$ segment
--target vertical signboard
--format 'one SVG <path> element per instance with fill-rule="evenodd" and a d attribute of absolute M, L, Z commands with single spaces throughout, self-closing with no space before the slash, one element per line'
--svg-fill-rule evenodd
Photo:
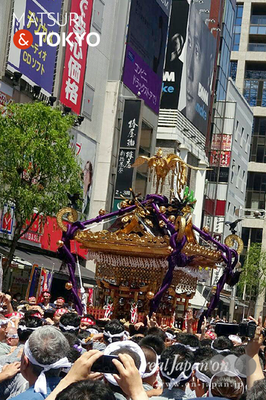
<path fill-rule="evenodd" d="M 83 170 L 83 201 L 82 212 L 88 217 L 90 205 L 92 190 L 93 181 L 95 165 L 96 155 L 96 142 L 91 139 L 87 136 L 76 129 L 72 129 L 73 139 L 72 145 L 75 147 L 75 152 L 81 162 L 81 166 Z"/>
<path fill-rule="evenodd" d="M 127 46 L 126 49 L 123 79 L 124 84 L 134 93 L 144 100 L 145 104 L 157 113 L 159 112 L 161 89 L 166 44 L 168 27 L 168 20 L 171 7 L 171 0 L 148 0 L 142 1 L 136 0 L 132 0 L 129 22 Z"/>
<path fill-rule="evenodd" d="M 0 232 L 6 234 L 11 235 L 13 231 L 14 217 L 14 208 L 13 206 L 9 207 L 8 205 L 4 205 L 2 212 L 0 230 Z"/>
<path fill-rule="evenodd" d="M 205 136 L 207 132 L 208 121 L 212 95 L 212 85 L 216 47 L 216 40 L 208 28 L 201 16 L 195 2 L 191 1 L 190 6 L 188 0 L 181 0 L 177 1 L 173 1 L 165 68 L 161 104 L 161 108 L 170 109 L 179 109 Z"/>
<path fill-rule="evenodd" d="M 85 75 L 88 44 L 86 40 L 83 40 L 81 46 L 79 45 L 76 34 L 72 36 L 75 37 L 73 46 L 67 45 L 65 55 L 65 60 L 61 92 L 60 99 L 61 103 L 70 108 L 77 114 L 80 114 L 82 100 L 84 80 Z M 80 36 L 85 34 L 85 38 L 89 34 L 90 30 L 91 20 L 93 5 L 93 0 L 72 0 L 71 8 L 71 12 L 79 17 L 72 21 L 69 26 L 68 34 L 76 33 Z"/>
<path fill-rule="evenodd" d="M 135 160 L 138 142 L 139 133 L 141 129 L 140 117 L 141 113 L 141 100 L 125 100 L 125 106 L 124 110 L 123 121 L 118 160 L 117 177 L 115 191 L 115 197 L 119 198 L 122 196 L 126 197 L 130 197 L 130 190 L 128 190 L 132 187 L 133 175 L 134 169 L 131 167 Z"/>
<path fill-rule="evenodd" d="M 48 34 L 53 32 L 58 34 L 59 30 L 59 24 L 62 0 L 47 1 L 19 0 L 15 0 L 12 25 L 10 47 L 9 51 L 7 69 L 13 72 L 18 71 L 23 74 L 23 79 L 33 85 L 38 85 L 48 94 L 52 93 L 57 48 L 49 45 L 47 39 Z M 22 29 L 27 29 L 33 36 L 33 43 L 28 49 L 22 50 L 16 47 L 13 41 L 13 37 L 16 32 Z M 44 33 L 42 46 L 39 45 L 39 37 L 36 33 Z"/>
<path fill-rule="evenodd" d="M 187 26 L 189 11 L 189 5 L 187 0 L 181 0 L 179 1 L 173 1 L 172 5 L 172 9 L 170 22 L 168 42 L 166 56 L 165 69 L 163 77 L 163 81 L 161 103 L 161 108 L 166 109 L 177 109 L 178 105 L 180 90 L 183 68 L 183 60 L 180 58 L 186 41 L 187 31 Z"/>

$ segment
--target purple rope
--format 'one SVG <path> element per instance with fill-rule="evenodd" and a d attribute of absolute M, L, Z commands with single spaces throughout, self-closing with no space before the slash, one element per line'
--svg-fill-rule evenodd
<path fill-rule="evenodd" d="M 72 284 L 72 292 L 74 299 L 75 307 L 78 313 L 81 315 L 83 314 L 83 309 L 81 301 L 79 297 L 78 292 L 77 282 L 75 277 L 75 273 L 76 263 L 75 256 L 71 252 L 70 241 L 74 239 L 75 234 L 79 229 L 82 230 L 87 226 L 91 224 L 96 222 L 98 223 L 113 216 L 122 215 L 135 209 L 137 207 L 135 205 L 122 209 L 115 212 L 104 214 L 106 215 L 100 215 L 90 220 L 83 222 L 78 221 L 72 224 L 73 225 L 68 224 L 67 228 L 67 232 L 63 232 L 62 239 L 65 245 L 58 249 L 58 253 L 60 257 L 68 266 L 70 281 Z M 150 199 L 141 203 L 143 205 L 152 200 Z"/>
<path fill-rule="evenodd" d="M 168 229 L 171 233 L 170 240 L 170 244 L 174 251 L 168 258 L 169 267 L 162 284 L 159 290 L 151 302 L 150 315 L 158 309 L 161 299 L 165 292 L 171 285 L 173 277 L 174 266 L 185 267 L 194 257 L 188 257 L 181 253 L 182 249 L 186 242 L 186 237 L 183 237 L 182 241 L 177 244 L 176 241 L 177 234 L 175 230 L 175 226 L 160 212 L 158 205 L 167 204 L 168 200 L 166 197 L 157 195 L 148 195 L 144 201 L 139 204 L 144 205 L 152 201 L 152 206 L 156 214 L 160 220 L 164 221 Z M 76 261 L 74 256 L 70 250 L 70 241 L 74 239 L 75 234 L 78 229 L 82 230 L 87 226 L 94 223 L 99 223 L 111 217 L 119 216 L 134 210 L 137 207 L 134 205 L 117 211 L 98 216 L 90 220 L 83 222 L 78 221 L 67 227 L 67 232 L 63 232 L 62 241 L 64 242 L 64 246 L 58 250 L 61 258 L 67 263 L 69 270 L 70 280 L 72 284 L 72 291 L 74 298 L 76 308 L 79 314 L 82 314 L 83 308 L 78 293 L 77 283 L 75 277 L 75 271 Z M 238 260 L 238 256 L 235 250 L 231 250 L 226 246 L 217 241 L 208 234 L 193 225 L 193 229 L 199 233 L 204 239 L 213 243 L 223 252 L 222 257 L 227 266 L 227 268 L 217 284 L 217 289 L 215 294 L 211 300 L 210 305 L 206 313 L 206 317 L 210 315 L 217 305 L 219 300 L 220 294 L 228 277 L 233 274 L 233 270 Z M 203 313 L 199 322 L 199 330 L 204 317 Z M 232 255 L 235 261 L 232 264 Z"/>
<path fill-rule="evenodd" d="M 181 254 L 182 249 L 186 243 L 186 239 L 187 238 L 183 237 L 182 241 L 177 244 L 176 243 L 177 232 L 171 238 L 172 244 L 176 247 L 174 251 L 168 258 L 169 267 L 161 286 L 159 290 L 156 294 L 151 302 L 150 308 L 149 317 L 151 317 L 153 313 L 157 311 L 161 300 L 164 294 L 169 288 L 172 282 L 174 269 L 177 266 L 182 267 L 186 266 L 188 262 L 188 258 L 183 254 Z"/>

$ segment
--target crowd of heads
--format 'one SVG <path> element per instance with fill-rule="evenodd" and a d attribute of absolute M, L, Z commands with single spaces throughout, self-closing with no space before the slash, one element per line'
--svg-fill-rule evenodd
<path fill-rule="evenodd" d="M 128 395 L 111 367 L 116 367 L 116 359 L 124 362 L 123 356 L 130 357 L 142 380 L 142 384 L 149 398 L 160 399 L 209 397 L 214 398 L 223 398 L 235 400 L 254 399 L 258 400 L 266 398 L 266 388 L 265 379 L 260 379 L 247 391 L 247 376 L 238 369 L 236 361 L 245 356 L 248 339 L 235 335 L 217 337 L 215 333 L 215 321 L 206 322 L 200 334 L 191 333 L 186 330 L 177 329 L 173 326 L 167 327 L 158 325 L 155 316 L 144 323 L 131 324 L 122 322 L 116 319 L 109 320 L 103 319 L 97 320 L 90 314 L 79 316 L 72 308 L 68 309 L 64 299 L 60 297 L 52 305 L 50 293 L 46 292 L 43 297 L 43 302 L 38 305 L 32 296 L 27 302 L 15 299 L 17 304 L 15 312 L 0 316 L 0 351 L 6 351 L 0 355 L 0 366 L 4 372 L 6 365 L 21 362 L 16 373 L 8 378 L 8 384 L 0 382 L 0 398 L 6 399 L 12 394 L 12 384 L 17 381 L 19 375 L 32 386 L 34 391 L 44 396 L 48 395 L 47 391 L 51 379 L 61 379 L 67 375 L 72 365 L 77 362 L 84 354 L 98 352 L 107 357 L 113 357 L 115 361 L 100 367 L 99 375 L 97 382 L 80 376 L 80 381 L 73 383 L 57 395 L 57 400 L 80 399 L 127 399 Z M 263 344 L 258 353 L 262 370 L 264 370 L 266 364 Z M 19 394 L 20 390 L 17 384 L 15 394 Z M 25 386 L 21 385 L 21 392 L 25 391 Z M 1 386 L 6 390 L 3 394 Z M 11 392 L 6 391 L 8 386 Z"/>

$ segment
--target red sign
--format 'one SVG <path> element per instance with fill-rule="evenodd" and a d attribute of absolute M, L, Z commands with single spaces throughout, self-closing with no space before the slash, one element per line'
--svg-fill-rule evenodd
<path fill-rule="evenodd" d="M 45 222 L 42 216 L 39 216 L 26 234 L 22 236 L 22 239 L 39 244 L 42 248 L 50 251 L 57 252 L 58 248 L 57 242 L 62 239 L 62 231 L 58 225 L 55 217 L 46 217 Z M 77 242 L 71 241 L 71 252 L 79 254 L 81 257 L 86 258 L 88 250 L 82 249 L 80 244 Z"/>
<path fill-rule="evenodd" d="M 42 268 L 41 273 L 41 274 L 38 287 L 37 296 L 37 303 L 40 303 L 42 300 L 42 294 L 43 292 L 48 290 L 47 281 L 47 273 L 46 269 Z"/>
<path fill-rule="evenodd" d="M 0 232 L 9 234 L 10 235 L 11 235 L 13 230 L 14 216 L 14 207 L 10 207 L 10 209 L 6 204 L 2 212 L 2 215 L 0 223 Z"/>
<path fill-rule="evenodd" d="M 210 164 L 210 166 L 213 166 L 218 167 L 219 165 L 222 167 L 229 167 L 230 165 L 231 152 L 227 151 L 220 151 L 222 152 L 216 151 L 211 151 Z"/>
<path fill-rule="evenodd" d="M 212 147 L 211 145 L 212 150 L 216 150 L 231 151 L 232 141 L 232 135 L 228 134 L 214 134 L 212 140 Z"/>
<path fill-rule="evenodd" d="M 44 228 L 44 232 L 41 239 L 41 248 L 56 252 L 58 248 L 57 242 L 62 239 L 62 231 L 59 227 L 58 225 L 55 217 L 47 217 L 46 222 Z"/>
<path fill-rule="evenodd" d="M 41 243 L 41 238 L 43 234 L 44 230 L 44 223 L 43 218 L 42 216 L 38 216 L 28 231 L 23 235 L 22 235 L 21 239 L 30 241 L 36 243 Z M 26 221 L 26 224 L 23 226 L 22 231 L 24 231 L 27 227 L 30 222 L 31 221 Z M 35 213 L 34 216 L 36 215 Z"/>
<path fill-rule="evenodd" d="M 72 33 L 71 40 L 74 44 L 73 46 L 67 45 L 65 55 L 65 62 L 60 99 L 61 103 L 70 108 L 77 114 L 80 114 L 83 91 L 88 45 L 86 39 L 90 31 L 90 27 L 93 4 L 93 0 L 72 0 L 70 15 L 75 15 L 77 16 L 74 21 L 70 20 L 68 36 Z M 83 34 L 84 38 L 80 46 L 76 32 L 80 38 Z"/>

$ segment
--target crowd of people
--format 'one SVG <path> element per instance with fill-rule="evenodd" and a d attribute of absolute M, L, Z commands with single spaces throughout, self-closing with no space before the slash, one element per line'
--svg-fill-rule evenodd
<path fill-rule="evenodd" d="M 172 326 L 159 326 L 155 313 L 150 319 L 147 315 L 145 323 L 132 324 L 114 319 L 95 320 L 94 316 L 87 314 L 80 317 L 74 310 L 73 305 L 67 304 L 61 297 L 52 303 L 50 292 L 44 292 L 42 301 L 38 305 L 35 298 L 31 297 L 26 301 L 0 293 L 1 312 L 0 317 L 0 399 L 33 400 L 112 400 L 117 399 L 148 400 L 160 400 L 170 399 L 174 400 L 204 398 L 208 399 L 255 400 L 265 400 L 266 396 L 264 331 L 261 317 L 256 323 L 256 330 L 253 338 L 241 337 L 239 335 L 217 336 L 215 332 L 216 319 L 212 321 L 204 320 L 199 334 L 193 333 L 194 318 L 187 318 L 186 329 L 180 330 Z"/>

